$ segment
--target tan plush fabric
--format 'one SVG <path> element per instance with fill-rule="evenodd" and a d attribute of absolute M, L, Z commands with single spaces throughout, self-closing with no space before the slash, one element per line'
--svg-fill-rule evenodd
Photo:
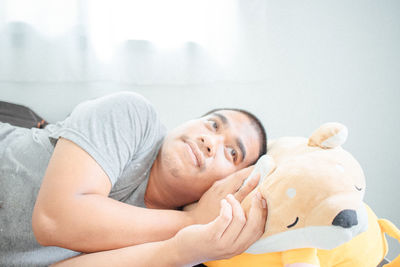
<path fill-rule="evenodd" d="M 249 212 L 252 195 L 259 191 L 267 201 L 268 209 L 268 215 L 264 234 L 247 252 L 260 255 L 243 254 L 228 260 L 207 263 L 208 266 L 282 266 L 286 264 L 305 263 L 324 266 L 376 266 L 383 258 L 386 253 L 385 242 L 376 217 L 370 209 L 364 205 L 363 200 L 366 185 L 362 168 L 354 157 L 341 147 L 347 137 L 347 128 L 339 123 L 327 123 L 316 129 L 309 139 L 300 137 L 288 137 L 280 138 L 269 143 L 267 157 L 260 160 L 258 164 L 262 164 L 263 168 L 257 165 L 254 172 L 264 170 L 259 186 L 243 201 L 242 205 L 246 212 Z M 369 222 L 369 230 L 366 231 Z"/>

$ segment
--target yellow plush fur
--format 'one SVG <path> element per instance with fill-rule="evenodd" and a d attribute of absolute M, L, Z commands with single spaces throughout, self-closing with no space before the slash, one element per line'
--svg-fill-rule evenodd
<path fill-rule="evenodd" d="M 383 219 L 378 219 L 371 209 L 367 206 L 368 218 L 368 230 L 360 234 L 351 240 L 331 250 L 315 249 L 316 248 L 297 249 L 281 252 L 274 252 L 256 255 L 247 253 L 242 254 L 227 260 L 213 261 L 205 264 L 209 267 L 243 267 L 247 266 L 256 267 L 279 267 L 300 262 L 312 264 L 323 267 L 333 266 L 338 267 L 376 267 L 382 261 L 388 250 L 387 242 L 384 233 L 388 233 L 391 236 L 400 240 L 400 231 L 392 224 L 388 221 Z M 385 266 L 390 267 L 400 266 L 400 257 Z"/>

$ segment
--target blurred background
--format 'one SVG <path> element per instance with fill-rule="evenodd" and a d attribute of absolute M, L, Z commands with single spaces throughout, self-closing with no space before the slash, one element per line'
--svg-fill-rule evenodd
<path fill-rule="evenodd" d="M 0 100 L 26 105 L 51 122 L 64 119 L 78 102 L 122 90 L 137 91 L 153 103 L 167 127 L 171 128 L 216 107 L 239 107 L 247 109 L 258 115 L 266 126 L 270 138 L 285 136 L 308 136 L 321 124 L 328 121 L 343 122 L 349 129 L 349 137 L 344 147 L 358 159 L 366 174 L 367 188 L 365 199 L 379 217 L 388 218 L 400 227 L 400 163 L 400 107 L 400 1 L 392 0 L 313 1 L 261 0 L 116 0 L 112 1 L 92 0 L 0 0 Z M 390 250 L 388 258 L 392 259 L 400 253 L 400 244 L 389 239 Z"/>

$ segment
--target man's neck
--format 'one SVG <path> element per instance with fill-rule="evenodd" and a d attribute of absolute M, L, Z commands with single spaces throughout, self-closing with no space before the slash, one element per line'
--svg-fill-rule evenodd
<path fill-rule="evenodd" d="M 146 207 L 156 209 L 175 209 L 182 206 L 187 202 L 175 188 L 172 188 L 164 181 L 170 177 L 163 177 L 160 175 L 168 175 L 163 172 L 159 162 L 159 154 L 151 167 L 149 179 L 144 198 L 144 200 Z M 162 177 L 162 179 L 159 178 Z"/>

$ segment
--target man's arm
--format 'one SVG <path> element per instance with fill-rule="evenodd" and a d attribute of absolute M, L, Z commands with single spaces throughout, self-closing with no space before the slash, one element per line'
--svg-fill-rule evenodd
<path fill-rule="evenodd" d="M 54 265 L 59 267 L 74 266 L 130 266 L 134 264 L 136 266 L 191 266 L 206 261 L 227 258 L 234 256 L 243 252 L 263 234 L 267 213 L 266 205 L 262 203 L 261 195 L 260 194 L 252 199 L 253 201 L 247 221 L 239 202 L 234 197 L 230 196 L 221 201 L 221 207 L 219 216 L 213 221 L 204 225 L 193 225 L 185 228 L 180 231 L 172 238 L 164 241 L 154 242 L 108 251 L 88 254 L 75 257 L 56 264 Z"/>
<path fill-rule="evenodd" d="M 223 182 L 216 183 L 208 192 L 202 202 L 207 204 L 191 212 L 186 212 L 171 210 L 161 210 L 140 208 L 107 198 L 111 188 L 111 184 L 106 174 L 93 158 L 77 145 L 66 139 L 60 138 L 55 148 L 40 189 L 33 213 L 32 221 L 34 234 L 39 243 L 46 246 L 58 246 L 82 252 L 91 252 L 115 249 L 150 242 L 163 240 L 173 237 L 181 228 L 194 223 L 199 223 L 198 218 L 206 218 L 202 214 L 212 214 L 211 209 L 219 211 L 219 201 L 229 193 L 235 193 L 249 173 L 250 169 Z M 256 185 L 256 181 L 238 191 L 235 195 L 239 201 Z M 207 223 L 215 218 L 216 215 L 208 218 Z"/>
<path fill-rule="evenodd" d="M 113 249 L 142 243 L 167 239 L 175 235 L 177 231 L 185 226 L 193 223 L 185 212 L 170 210 L 154 210 L 136 207 L 108 198 L 111 187 L 110 180 L 102 169 L 89 154 L 72 142 L 66 139 L 60 138 L 56 146 L 42 183 L 34 209 L 32 220 L 34 234 L 40 244 L 58 246 L 82 252 L 89 252 Z"/>

